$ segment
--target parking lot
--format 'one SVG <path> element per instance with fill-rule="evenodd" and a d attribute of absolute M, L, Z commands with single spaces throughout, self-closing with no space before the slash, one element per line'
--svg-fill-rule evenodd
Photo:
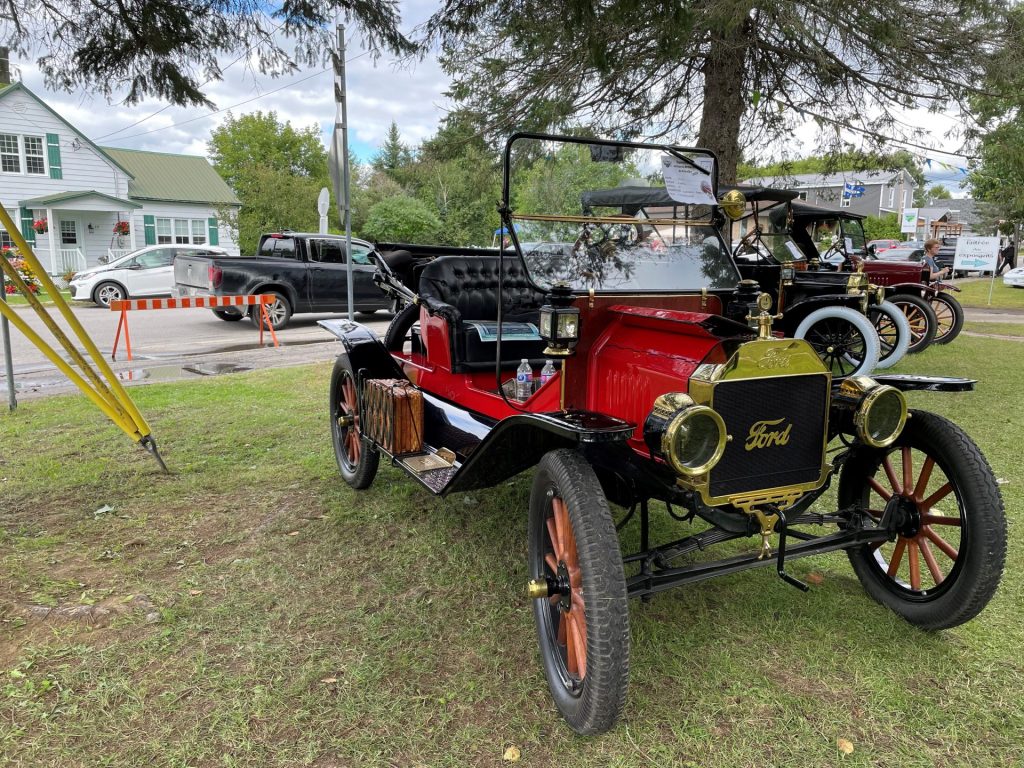
<path fill-rule="evenodd" d="M 135 311 L 128 314 L 133 360 L 128 362 L 123 337 L 112 367 L 126 384 L 183 379 L 242 370 L 287 366 L 330 359 L 337 353 L 335 338 L 316 324 L 318 320 L 345 316 L 334 314 L 301 315 L 292 319 L 286 328 L 277 332 L 280 348 L 274 348 L 269 334 L 264 334 L 264 347 L 260 348 L 258 329 L 248 320 L 231 323 L 216 319 L 209 310 L 179 310 Z M 19 398 L 73 391 L 75 386 L 24 335 L 11 327 L 11 342 L 16 386 Z M 109 360 L 120 314 L 89 305 L 73 305 L 72 310 L 99 349 Z M 19 315 L 54 346 L 58 346 L 41 321 L 29 307 L 18 307 Z M 374 315 L 356 315 L 356 320 L 383 334 L 391 318 L 390 314 L 381 312 Z M 0 391 L 7 392 L 7 380 L 0 365 Z M 50 311 L 62 328 L 68 327 L 53 306 Z"/>

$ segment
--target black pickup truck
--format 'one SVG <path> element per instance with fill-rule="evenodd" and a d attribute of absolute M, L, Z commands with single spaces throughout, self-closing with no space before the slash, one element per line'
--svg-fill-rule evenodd
<path fill-rule="evenodd" d="M 347 312 L 347 266 L 345 258 L 345 240 L 343 236 L 285 231 L 262 235 L 256 257 L 216 257 L 182 256 L 174 260 L 175 293 L 180 296 L 274 294 L 277 300 L 266 307 L 274 330 L 283 328 L 294 313 Z M 365 241 L 352 239 L 354 285 L 353 292 L 354 310 L 363 313 L 394 309 L 393 302 L 373 282 L 374 266 L 369 259 L 374 247 Z M 217 309 L 212 312 L 226 322 L 240 320 L 245 316 L 242 309 Z"/>

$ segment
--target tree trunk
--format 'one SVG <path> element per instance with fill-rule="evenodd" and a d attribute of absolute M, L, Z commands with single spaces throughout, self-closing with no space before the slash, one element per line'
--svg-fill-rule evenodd
<path fill-rule="evenodd" d="M 704 82 L 703 109 L 697 145 L 714 150 L 719 158 L 719 184 L 735 184 L 740 151 L 738 142 L 741 122 L 747 106 L 744 88 L 746 58 L 749 45 L 747 38 L 749 23 L 749 19 L 728 29 L 712 32 L 709 51 L 703 66 Z"/>

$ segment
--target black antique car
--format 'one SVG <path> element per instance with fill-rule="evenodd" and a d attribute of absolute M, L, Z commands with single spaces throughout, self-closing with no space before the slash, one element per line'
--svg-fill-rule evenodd
<path fill-rule="evenodd" d="M 909 329 L 897 307 L 881 302 L 881 291 L 860 274 L 843 275 L 830 268 L 819 269 L 817 263 L 810 263 L 784 232 L 773 232 L 763 215 L 781 205 L 783 209 L 798 193 L 757 187 L 741 186 L 727 188 L 724 193 L 740 192 L 732 229 L 738 233 L 732 237 L 734 261 L 743 279 L 752 281 L 772 298 L 771 310 L 779 314 L 774 327 L 788 336 L 807 339 L 836 376 L 867 374 L 877 368 L 888 368 L 904 357 L 909 341 Z M 641 234 L 649 227 L 643 221 L 672 211 L 678 205 L 663 186 L 629 185 L 583 192 L 581 198 L 583 211 L 589 215 L 610 209 L 632 221 L 619 227 L 638 227 Z M 744 229 L 747 222 L 759 222 L 759 226 Z"/>
<path fill-rule="evenodd" d="M 527 518 L 528 594 L 535 620 L 541 663 L 556 707 L 574 731 L 589 734 L 612 728 L 623 706 L 629 677 L 629 597 L 649 599 L 665 590 L 763 566 L 797 588 L 809 588 L 785 570 L 791 559 L 843 550 L 868 594 L 920 628 L 936 630 L 966 622 L 982 611 L 1000 584 L 1006 549 L 1006 522 L 998 485 L 979 449 L 957 425 L 939 415 L 906 407 L 905 390 L 969 391 L 970 380 L 892 375 L 836 377 L 806 341 L 773 334 L 774 297 L 743 280 L 721 231 L 726 219 L 717 195 L 717 161 L 707 149 L 516 133 L 506 145 L 501 217 L 514 243 L 495 252 L 410 246 L 393 250 L 381 263 L 379 283 L 415 306 L 417 319 L 387 345 L 365 326 L 342 320 L 320 321 L 343 345 L 331 375 L 329 401 L 331 437 L 341 476 L 356 490 L 371 486 L 383 457 L 431 493 L 442 495 L 494 486 L 523 471 L 534 472 L 527 509 L 498 509 L 517 527 Z M 637 223 L 579 212 L 580 192 L 636 174 L 638 167 L 661 169 L 679 206 Z M 667 541 L 651 541 L 656 501 L 680 528 Z M 617 529 L 636 524 L 636 550 L 622 553 Z M 727 553 L 711 560 L 709 550 L 728 541 Z M 543 378 L 533 375 L 544 360 L 555 362 Z M 840 600 L 849 594 L 824 585 Z"/>

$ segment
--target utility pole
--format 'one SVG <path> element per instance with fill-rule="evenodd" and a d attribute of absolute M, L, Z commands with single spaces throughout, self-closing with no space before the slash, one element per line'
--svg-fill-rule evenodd
<path fill-rule="evenodd" d="M 347 113 L 345 75 L 345 45 L 343 25 L 337 24 L 337 51 L 333 57 L 334 81 L 334 93 L 336 105 L 336 122 L 330 150 L 330 171 L 335 193 L 339 215 L 344 223 L 346 242 L 346 260 L 348 317 L 350 321 L 354 320 L 353 271 L 351 251 L 350 178 L 347 137 Z M 338 173 L 339 165 L 341 170 L 340 179 Z"/>
<path fill-rule="evenodd" d="M 2 339 L 4 354 L 5 372 L 7 383 L 9 402 L 9 409 L 12 413 L 17 407 L 16 393 L 15 386 L 10 339 L 10 333 L 8 321 L 5 316 L 0 319 L 0 336 Z M 2 278 L 0 278 L 0 301 L 6 301 L 5 288 Z"/>

